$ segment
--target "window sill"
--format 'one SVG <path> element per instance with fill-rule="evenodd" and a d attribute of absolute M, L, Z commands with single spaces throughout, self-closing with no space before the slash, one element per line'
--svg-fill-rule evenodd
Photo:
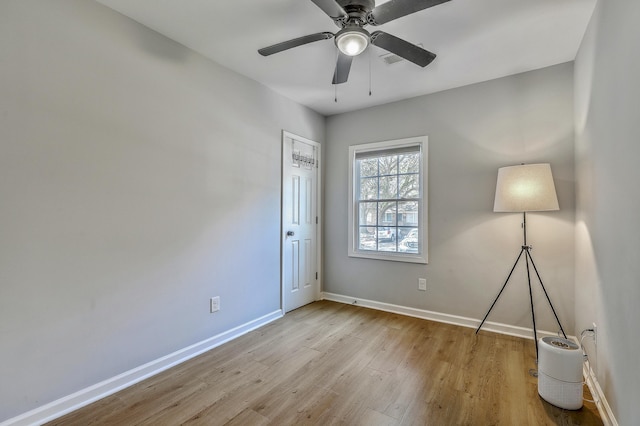
<path fill-rule="evenodd" d="M 390 252 L 386 253 L 374 252 L 354 251 L 350 251 L 347 256 L 351 257 L 389 261 L 424 264 L 428 263 L 426 255 L 414 254 L 415 255 L 410 254 Z"/>

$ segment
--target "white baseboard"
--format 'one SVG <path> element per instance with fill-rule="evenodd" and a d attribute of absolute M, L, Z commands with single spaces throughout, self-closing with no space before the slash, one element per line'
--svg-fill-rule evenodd
<path fill-rule="evenodd" d="M 55 419 L 114 393 L 190 359 L 282 317 L 282 310 L 277 310 L 261 317 L 160 358 L 74 393 L 10 419 L 3 421 L 0 426 L 16 426 L 39 425 Z"/>
<path fill-rule="evenodd" d="M 481 320 L 409 307 L 336 294 L 325 292 L 322 299 L 366 307 L 388 312 L 396 313 L 428 320 L 471 328 L 476 328 L 480 325 Z M 492 322 L 485 320 L 482 330 L 533 340 L 533 329 Z M 557 333 L 541 330 L 537 330 L 538 338 L 550 336 L 557 336 Z M 575 336 L 567 336 L 571 338 L 575 340 Z"/>
<path fill-rule="evenodd" d="M 598 409 L 601 418 L 605 426 L 618 426 L 618 422 L 617 422 L 601 388 L 590 366 L 589 361 L 588 361 L 583 364 L 583 373 L 587 385 L 590 391 L 594 401 Z"/>

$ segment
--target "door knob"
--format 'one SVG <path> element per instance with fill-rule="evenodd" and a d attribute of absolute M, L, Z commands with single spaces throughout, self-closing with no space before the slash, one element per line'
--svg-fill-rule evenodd
<path fill-rule="evenodd" d="M 294 236 L 294 231 L 287 231 L 287 234 L 285 235 L 290 236 Z"/>

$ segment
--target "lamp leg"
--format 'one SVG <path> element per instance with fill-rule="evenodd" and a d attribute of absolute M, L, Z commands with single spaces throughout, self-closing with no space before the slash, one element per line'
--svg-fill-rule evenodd
<path fill-rule="evenodd" d="M 561 324 L 558 316 L 555 310 L 548 294 L 539 273 L 536 267 L 532 257 L 529 251 L 527 251 L 527 255 L 529 260 L 530 260 L 544 293 L 551 308 L 555 318 L 565 339 L 568 338 Z"/>
<path fill-rule="evenodd" d="M 532 319 L 533 325 L 534 339 L 536 351 L 536 360 L 538 360 L 538 350 L 537 331 L 536 327 L 534 305 L 533 301 L 532 290 L 530 272 L 529 261 L 530 255 L 529 251 L 530 247 L 528 246 L 523 246 L 523 250 L 526 250 L 527 256 L 525 256 L 526 269 L 527 273 L 528 286 L 529 290 L 530 300 Z"/>
<path fill-rule="evenodd" d="M 525 249 L 524 245 L 520 253 L 517 258 L 513 265 L 510 272 L 501 289 L 484 317 L 482 321 L 476 330 L 475 334 L 477 334 L 486 320 L 496 303 L 500 297 L 508 282 L 518 262 L 522 256 Z"/>

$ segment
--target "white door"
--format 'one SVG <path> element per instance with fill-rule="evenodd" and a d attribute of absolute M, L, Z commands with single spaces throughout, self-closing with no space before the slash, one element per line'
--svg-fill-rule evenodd
<path fill-rule="evenodd" d="M 285 313 L 319 299 L 319 246 L 318 201 L 320 144 L 287 132 L 283 132 L 282 231 L 282 305 Z"/>

